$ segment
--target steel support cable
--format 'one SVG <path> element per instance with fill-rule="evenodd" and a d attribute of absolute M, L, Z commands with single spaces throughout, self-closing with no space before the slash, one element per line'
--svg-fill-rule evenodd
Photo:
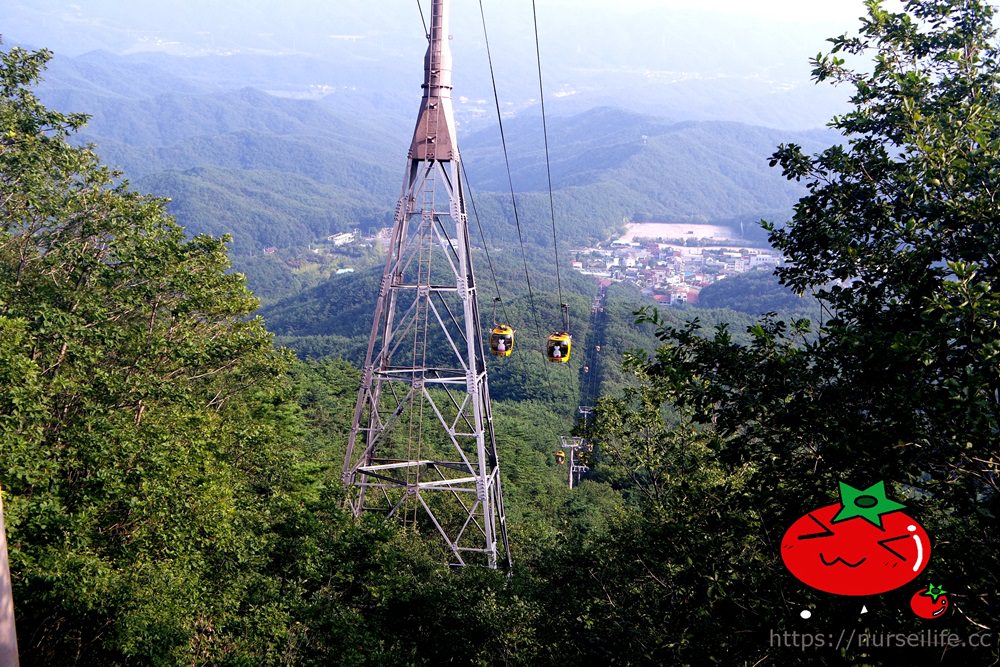
<path fill-rule="evenodd" d="M 528 265 L 524 248 L 523 233 L 521 228 L 512 179 L 509 157 L 505 136 L 495 74 L 489 42 L 485 15 L 482 0 L 479 0 L 485 42 L 497 114 L 503 152 L 515 221 L 524 268 L 530 306 L 535 324 L 536 332 L 540 339 L 544 340 L 534 300 L 533 291 L 528 270 Z"/>
<path fill-rule="evenodd" d="M 500 105 L 485 16 L 482 0 L 479 0 L 484 34 L 484 40 L 488 60 L 502 146 L 513 210 L 525 275 L 526 285 L 528 292 L 529 303 L 536 334 L 543 347 L 547 338 L 541 327 L 538 311 L 536 307 L 529 273 L 523 238 L 523 234 L 519 219 L 511 173 L 509 157 L 505 136 Z M 554 393 L 550 374 L 545 374 L 544 384 L 550 394 Z M 527 371 L 527 361 L 522 358 L 519 364 L 521 371 Z M 544 358 L 540 361 L 544 367 Z"/>
<path fill-rule="evenodd" d="M 543 347 L 547 338 L 542 331 L 538 312 L 535 303 L 524 245 L 522 229 L 520 223 L 511 173 L 509 157 L 505 136 L 500 105 L 485 16 L 482 0 L 479 1 L 482 23 L 496 110 L 504 158 L 518 238 L 525 274 L 526 285 L 528 292 L 529 303 L 536 334 Z M 545 378 L 544 383 L 550 394 L 554 393 L 550 374 L 544 374 Z M 520 354 L 521 358 L 518 365 L 527 377 L 528 362 Z M 540 360 L 544 367 L 544 359 Z"/>
<path fill-rule="evenodd" d="M 506 304 L 501 297 L 501 293 L 489 250 L 488 245 L 474 199 L 469 180 L 465 167 L 464 162 L 460 162 L 464 184 L 464 190 L 468 197 L 483 245 L 488 264 L 488 266 L 495 289 L 498 302 L 499 300 L 505 321 L 509 323 L 510 319 L 506 308 Z"/>
<path fill-rule="evenodd" d="M 502 312 L 506 323 L 509 325 L 511 321 L 506 307 L 506 303 L 502 300 L 497 279 L 488 248 L 488 244 L 485 235 L 478 213 L 471 189 L 468 184 L 469 179 L 465 171 L 464 163 L 460 163 L 461 165 L 466 187 L 465 191 L 468 195 L 469 199 L 486 254 L 488 264 Z M 494 442 L 492 455 L 494 465 L 498 465 Z M 520 370 L 526 370 L 522 361 L 520 365 Z M 517 358 L 522 358 L 520 354 Z"/>
<path fill-rule="evenodd" d="M 552 184 L 549 145 L 547 129 L 547 120 L 543 84 L 536 2 L 532 0 L 533 19 L 536 54 L 543 132 L 548 193 L 553 237 L 553 245 L 559 300 L 559 304 L 564 304 L 559 263 L 557 234 L 555 221 L 554 204 L 554 198 Z M 564 323 L 568 329 L 568 315 L 564 315 Z"/>
<path fill-rule="evenodd" d="M 417 0 L 417 4 L 420 15 L 424 29 L 424 33 L 429 42 L 430 36 L 429 29 L 426 20 L 422 5 L 421 0 Z"/>

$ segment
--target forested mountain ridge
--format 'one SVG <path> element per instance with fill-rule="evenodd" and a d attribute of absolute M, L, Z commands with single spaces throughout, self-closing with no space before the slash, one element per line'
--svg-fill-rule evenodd
<path fill-rule="evenodd" d="M 675 122 L 612 108 L 597 108 L 574 116 L 549 118 L 551 165 L 557 220 L 564 238 L 573 244 L 605 239 L 624 217 L 660 220 L 729 223 L 734 220 L 747 221 L 752 229 L 761 217 L 783 222 L 804 190 L 782 178 L 768 166 L 768 158 L 780 142 L 790 139 L 808 148 L 819 148 L 828 134 L 824 131 L 791 133 L 736 123 L 713 122 Z M 505 122 L 514 185 L 522 209 L 526 239 L 543 246 L 548 218 L 547 180 L 540 117 L 524 114 Z M 463 142 L 463 152 L 474 191 L 502 192 L 508 182 L 500 143 L 495 129 L 476 132 Z M 480 207 L 485 219 L 504 219 L 512 223 L 509 204 L 501 194 L 491 195 Z M 496 223 L 490 224 L 491 232 L 496 234 Z"/>
<path fill-rule="evenodd" d="M 381 225 L 394 209 L 413 120 L 410 115 L 378 110 L 349 91 L 334 92 L 324 99 L 300 100 L 277 97 L 252 88 L 226 90 L 149 64 L 165 58 L 122 58 L 96 53 L 67 60 L 42 90 L 43 98 L 59 108 L 86 108 L 91 117 L 80 138 L 95 142 L 102 157 L 142 186 L 181 202 L 173 212 L 189 231 L 232 232 L 236 257 L 259 253 L 264 247 L 317 241 L 332 231 Z M 628 215 L 704 221 L 770 218 L 785 219 L 801 190 L 767 167 L 768 156 L 789 133 L 733 123 L 678 123 L 619 109 L 601 108 L 574 115 L 550 118 L 556 210 L 563 236 L 572 243 L 602 239 Z M 505 121 L 513 171 L 527 242 L 546 245 L 548 219 L 540 119 L 530 111 Z M 495 127 L 473 131 L 460 139 L 472 189 L 491 240 L 502 245 L 511 239 L 513 220 L 498 133 Z M 823 132 L 791 133 L 805 147 L 819 146 Z M 247 225 L 236 212 L 257 209 L 273 211 Z M 159 85 L 115 85 L 148 75 L 152 67 Z M 314 207 L 317 191 L 332 198 L 325 218 Z M 195 189 L 183 173 L 196 168 L 205 187 Z M 225 188 L 231 204 L 217 206 L 213 196 Z M 268 189 L 266 172 L 288 174 Z M 97 70 L 96 83 L 86 81 Z M 245 179 L 245 188 L 231 187 Z"/>
<path fill-rule="evenodd" d="M 261 256 L 263 249 L 272 246 L 305 250 L 309 243 L 335 233 L 357 229 L 359 224 L 369 229 L 391 225 L 391 216 L 383 208 L 383 199 L 376 194 L 363 194 L 357 189 L 319 181 L 293 173 L 251 169 L 239 170 L 210 167 L 195 167 L 181 171 L 167 171 L 134 180 L 137 187 L 171 194 L 171 214 L 181 219 L 199 220 L 197 227 L 202 233 L 229 234 L 234 258 Z M 251 282 L 257 281 L 257 275 L 251 274 Z M 285 265 L 283 272 L 288 274 L 289 268 Z"/>
<path fill-rule="evenodd" d="M 234 256 L 250 256 L 269 246 L 301 247 L 337 231 L 355 228 L 382 226 L 398 190 L 398 155 L 405 153 L 405 141 L 390 133 L 382 116 L 347 113 L 316 101 L 279 98 L 251 88 L 215 91 L 184 85 L 179 93 L 169 88 L 126 88 L 109 95 L 104 88 L 78 84 L 76 77 L 61 74 L 43 92 L 60 107 L 85 106 L 91 118 L 78 140 L 95 143 L 104 160 L 124 171 L 140 188 L 154 190 L 177 201 L 174 213 L 190 232 L 231 233 Z M 115 59 L 111 79 L 127 68 Z M 140 63 L 131 75 L 140 77 L 145 67 Z M 104 64 L 105 60 L 99 53 L 89 57 Z"/>
<path fill-rule="evenodd" d="M 742 178 L 773 183 L 773 191 L 784 193 L 785 197 L 769 206 L 787 205 L 787 196 L 800 194 L 783 179 L 777 177 L 759 157 L 769 155 L 777 144 L 791 136 L 805 145 L 820 146 L 831 139 L 829 132 L 822 129 L 793 133 L 733 122 L 711 121 L 672 121 L 649 114 L 641 114 L 614 107 L 598 107 L 570 116 L 556 116 L 549 119 L 553 185 L 558 189 L 572 186 L 591 185 L 605 178 L 621 178 L 642 174 L 650 178 L 659 177 L 663 170 L 697 168 L 726 178 L 737 166 L 748 171 Z M 509 151 L 523 159 L 512 165 L 515 189 L 519 191 L 543 190 L 546 186 L 543 137 L 540 116 L 526 112 L 504 121 Z M 477 175 L 480 189 L 503 190 L 507 184 L 495 128 L 474 133 L 463 140 L 469 169 Z M 641 185 L 635 189 L 650 195 L 687 201 L 674 192 L 661 193 L 662 187 L 670 187 L 677 174 L 666 170 L 660 189 Z M 700 172 L 685 174 L 694 187 L 703 186 L 709 179 Z M 767 208 L 752 195 L 745 206 Z M 658 167 L 651 174 L 647 169 L 654 164 Z M 717 217 L 710 209 L 705 215 Z M 744 212 L 736 207 L 734 213 Z"/>
<path fill-rule="evenodd" d="M 391 148 L 407 148 L 401 138 L 405 133 L 389 133 L 393 129 L 383 118 L 353 114 L 350 109 L 336 109 L 314 100 L 300 100 L 275 97 L 252 87 L 218 92 L 188 93 L 166 90 L 147 96 L 124 100 L 74 91 L 88 102 L 90 120 L 81 138 L 136 147 L 181 148 L 187 140 L 239 133 L 310 139 L 331 145 L 316 148 L 335 148 L 344 152 L 345 159 L 356 160 L 388 154 Z M 70 97 L 75 92 L 52 90 L 49 96 L 53 98 Z M 149 173 L 140 164 L 136 164 L 139 174 Z"/>

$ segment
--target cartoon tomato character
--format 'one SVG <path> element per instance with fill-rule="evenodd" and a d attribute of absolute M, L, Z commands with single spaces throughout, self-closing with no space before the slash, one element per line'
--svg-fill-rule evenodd
<path fill-rule="evenodd" d="M 904 505 L 886 498 L 885 483 L 881 481 L 862 491 L 840 482 L 840 501 L 808 512 L 789 527 L 782 540 L 781 554 L 784 564 L 797 579 L 809 586 L 835 595 L 858 596 L 878 594 L 901 587 L 916 578 L 926 567 L 931 553 L 929 537 L 923 527 L 914 519 L 901 511 Z"/>
<path fill-rule="evenodd" d="M 935 586 L 932 582 L 927 588 L 919 590 L 911 597 L 910 604 L 912 611 L 918 616 L 925 619 L 933 619 L 943 616 L 947 610 L 950 603 L 943 586 Z"/>

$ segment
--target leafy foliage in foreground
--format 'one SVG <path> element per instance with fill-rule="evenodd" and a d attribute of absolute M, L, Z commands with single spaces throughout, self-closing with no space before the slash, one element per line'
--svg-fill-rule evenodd
<path fill-rule="evenodd" d="M 261 532 L 276 491 L 286 485 L 279 463 L 287 458 L 278 448 L 285 415 L 271 406 L 284 389 L 274 381 L 286 364 L 259 320 L 247 319 L 257 304 L 237 276 L 229 275 L 224 240 L 201 236 L 190 239 L 163 212 L 163 202 L 118 186 L 90 151 L 70 147 L 65 140 L 85 119 L 47 111 L 22 86 L 36 75 L 48 55 L 14 49 L 4 55 L 0 78 L 0 172 L 4 195 L 0 205 L 0 279 L 5 387 L 24 387 L 20 396 L 5 393 L 3 428 L 3 478 L 20 623 L 32 632 L 21 640 L 26 660 L 51 664 L 79 652 L 87 663 L 109 663 L 124 655 L 144 655 L 181 661 L 216 655 L 220 646 L 244 635 L 271 642 L 274 603 L 253 604 L 272 545 Z"/>
<path fill-rule="evenodd" d="M 747 327 L 746 335 L 653 319 L 630 333 L 639 341 L 651 326 L 662 344 L 653 358 L 637 360 L 634 392 L 599 402 L 594 430 L 598 474 L 570 494 L 558 484 L 559 469 L 547 466 L 551 438 L 569 425 L 545 403 L 498 403 L 496 415 L 510 494 L 517 567 L 512 577 L 480 569 L 448 574 L 418 538 L 374 517 L 356 523 L 340 511 L 334 469 L 357 372 L 341 361 L 299 366 L 272 350 L 239 278 L 227 275 L 219 239 L 184 239 L 157 202 L 114 185 L 88 152 L 69 148 L 63 138 L 83 119 L 52 114 L 25 91 L 46 56 L 14 50 L 3 55 L 0 142 L 3 187 L 0 292 L 0 425 L 15 591 L 26 664 L 566 664 L 879 664 L 966 659 L 959 651 L 905 648 L 802 649 L 773 639 L 788 632 L 922 632 L 928 626 L 908 613 L 905 589 L 868 600 L 870 614 L 859 620 L 857 599 L 840 600 L 802 587 L 778 562 L 779 534 L 806 508 L 828 503 L 840 479 L 862 487 L 881 478 L 928 530 L 934 545 L 928 574 L 948 585 L 955 609 L 935 627 L 965 636 L 997 630 L 998 409 L 996 255 L 1000 249 L 993 203 L 1000 153 L 1000 84 L 990 9 L 976 0 L 908 1 L 904 13 L 889 13 L 873 0 L 859 38 L 835 40 L 834 49 L 875 53 L 872 73 L 851 72 L 834 56 L 818 58 L 815 76 L 851 82 L 857 110 L 835 121 L 848 143 L 811 157 L 792 145 L 779 149 L 774 162 L 809 188 L 790 227 L 771 237 L 793 262 L 780 276 L 795 291 L 813 289 L 832 314 L 814 336 L 809 322 L 767 318 Z M 988 664 L 998 649 L 965 647 L 968 664 Z M 820 610 L 811 626 L 800 623 L 801 609 Z"/>
<path fill-rule="evenodd" d="M 847 142 L 812 156 L 793 145 L 781 146 L 772 159 L 789 179 L 800 180 L 809 188 L 788 228 L 770 228 L 772 242 L 790 261 L 778 273 L 782 283 L 797 292 L 813 291 L 831 316 L 812 339 L 808 321 L 785 322 L 767 317 L 752 328 L 750 345 L 738 344 L 724 327 L 707 337 L 695 327 L 659 326 L 663 346 L 639 368 L 655 401 L 667 400 L 682 419 L 680 429 L 694 428 L 727 479 L 748 480 L 743 487 L 730 486 L 718 499 L 740 528 L 727 541 L 762 569 L 741 572 L 728 602 L 746 605 L 743 590 L 774 601 L 769 616 L 744 609 L 739 626 L 755 633 L 731 646 L 732 655 L 752 662 L 782 654 L 775 646 L 759 647 L 770 629 L 795 628 L 797 611 L 818 606 L 833 626 L 878 632 L 918 632 L 922 623 L 907 613 L 909 591 L 899 590 L 878 600 L 879 612 L 858 624 L 856 607 L 841 606 L 793 581 L 773 560 L 775 538 L 806 508 L 828 503 L 839 480 L 866 486 L 882 479 L 928 529 L 935 547 L 926 576 L 949 582 L 960 604 L 938 625 L 963 636 L 1000 627 L 996 519 L 1000 510 L 998 433 L 1000 429 L 998 254 L 995 193 L 1000 173 L 1000 80 L 991 7 L 976 0 L 941 2 L 908 1 L 903 12 L 890 12 L 871 0 L 859 36 L 833 39 L 833 54 L 816 59 L 814 76 L 853 85 L 855 110 L 832 121 Z M 671 478 L 663 444 L 645 448 L 633 438 L 620 465 L 654 491 Z M 863 652 L 819 655 L 814 662 L 898 664 L 904 653 Z M 707 637 L 723 638 L 734 619 L 719 609 L 700 626 Z M 872 72 L 852 71 L 837 54 L 872 55 Z M 990 648 L 969 652 L 974 662 L 990 662 Z M 711 556 L 709 568 L 725 562 L 725 556 Z M 779 603 L 770 592 L 783 588 Z"/>

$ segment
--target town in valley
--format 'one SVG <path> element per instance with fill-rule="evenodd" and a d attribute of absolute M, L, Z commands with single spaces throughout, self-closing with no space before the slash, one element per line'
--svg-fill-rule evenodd
<path fill-rule="evenodd" d="M 604 283 L 623 282 L 636 285 L 647 295 L 665 305 L 695 304 L 702 288 L 731 276 L 755 270 L 773 271 L 782 261 L 780 254 L 768 247 L 759 247 L 746 241 L 733 238 L 738 235 L 729 227 L 707 224 L 643 222 L 626 224 L 624 233 L 614 240 L 592 247 L 576 249 L 572 267 L 584 274 L 594 276 Z"/>

